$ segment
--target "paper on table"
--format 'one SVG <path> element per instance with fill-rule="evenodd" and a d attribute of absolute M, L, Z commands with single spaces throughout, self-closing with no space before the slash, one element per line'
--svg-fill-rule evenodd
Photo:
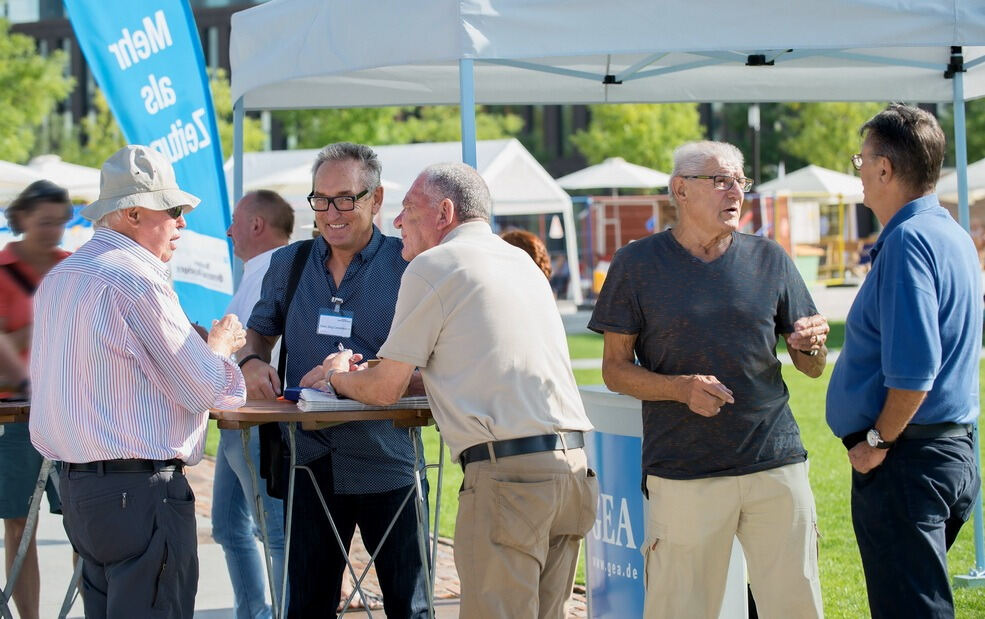
<path fill-rule="evenodd" d="M 386 410 L 409 409 L 429 409 L 429 404 L 426 396 L 411 396 L 402 398 L 392 405 L 373 405 L 365 404 L 349 399 L 339 399 L 334 395 L 315 389 L 307 388 L 302 390 L 297 404 L 299 409 L 303 411 L 329 411 L 352 410 Z"/>

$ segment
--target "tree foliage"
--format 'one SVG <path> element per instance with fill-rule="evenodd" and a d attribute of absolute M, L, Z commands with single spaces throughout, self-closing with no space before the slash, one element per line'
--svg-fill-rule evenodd
<path fill-rule="evenodd" d="M 66 76 L 67 56 L 63 51 L 57 50 L 45 57 L 38 54 L 34 38 L 10 32 L 8 20 L 0 18 L 0 159 L 18 162 L 25 161 L 31 153 L 42 121 L 54 110 L 55 106 L 70 93 L 74 83 L 73 78 Z"/>
<path fill-rule="evenodd" d="M 300 148 L 318 148 L 334 142 L 346 141 L 375 145 L 452 141 L 461 140 L 459 108 L 455 106 L 430 106 L 426 107 L 389 107 L 278 111 L 273 114 L 280 120 L 289 136 L 294 136 L 290 146 Z M 476 131 L 478 140 L 496 139 L 514 136 L 522 129 L 523 121 L 519 116 L 512 114 L 493 114 L 480 107 L 476 111 Z"/>
<path fill-rule="evenodd" d="M 985 99 L 976 99 L 965 103 L 966 144 L 967 152 L 967 159 L 970 164 L 985 157 Z M 939 119 L 948 143 L 948 153 L 946 165 L 955 166 L 954 139 L 954 114 L 953 105 L 939 106 Z"/>
<path fill-rule="evenodd" d="M 823 102 L 819 103 L 784 103 L 783 124 L 785 136 L 779 145 L 783 151 L 812 164 L 847 173 L 853 172 L 850 160 L 851 155 L 859 151 L 859 127 L 885 107 L 882 103 Z"/>
<path fill-rule="evenodd" d="M 126 143 L 118 124 L 110 109 L 103 93 L 97 89 L 93 97 L 90 113 L 82 120 L 81 125 L 61 137 L 57 151 L 64 161 L 95 167 L 100 167 L 105 160 Z M 233 114 L 229 83 L 224 69 L 210 71 L 209 76 L 221 145 L 224 158 L 232 155 L 233 127 Z M 246 117 L 244 121 L 244 151 L 255 151 L 263 148 L 265 136 L 258 119 Z"/>
<path fill-rule="evenodd" d="M 591 119 L 587 130 L 578 131 L 572 137 L 572 141 L 590 163 L 598 163 L 608 157 L 619 156 L 630 162 L 668 172 L 672 167 L 672 155 L 674 148 L 687 141 L 701 139 L 704 134 L 696 104 L 686 103 L 669 104 L 606 104 L 590 106 Z"/>

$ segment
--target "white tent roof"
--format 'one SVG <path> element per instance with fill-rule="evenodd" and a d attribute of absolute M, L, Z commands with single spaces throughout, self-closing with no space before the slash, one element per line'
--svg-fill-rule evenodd
<path fill-rule="evenodd" d="M 572 190 L 606 188 L 647 188 L 666 187 L 670 181 L 670 176 L 660 171 L 628 162 L 619 156 L 606 159 L 601 163 L 590 166 L 557 179 L 558 184 L 563 188 Z"/>
<path fill-rule="evenodd" d="M 759 185 L 755 190 L 759 193 L 788 193 L 795 197 L 813 197 L 842 196 L 846 201 L 862 202 L 863 190 L 861 179 L 857 177 L 814 165 L 809 165 L 782 177 Z"/>
<path fill-rule="evenodd" d="M 730 0 L 706 0 L 702 2 L 615 0 L 600 4 L 594 0 L 498 0 L 494 3 L 457 0 L 364 1 L 280 0 L 233 14 L 230 50 L 233 101 L 243 97 L 246 109 L 306 108 L 387 105 L 458 104 L 460 59 L 474 59 L 475 99 L 479 104 L 674 101 L 888 100 L 941 102 L 953 100 L 952 81 L 944 78 L 952 46 L 965 46 L 964 97 L 968 99 L 985 96 L 985 63 L 980 62 L 985 46 L 985 4 L 978 0 L 927 0 L 920 2 L 889 2 L 882 0 L 763 0 L 738 6 Z"/>
<path fill-rule="evenodd" d="M 26 186 L 35 181 L 44 178 L 26 166 L 0 160 L 0 201 L 7 202 L 16 197 Z"/>
<path fill-rule="evenodd" d="M 477 142 L 478 170 L 490 188 L 496 216 L 508 215 L 550 213 L 571 213 L 571 199 L 517 139 L 503 139 Z M 384 223 L 387 227 L 399 211 L 403 197 L 423 168 L 430 164 L 461 160 L 461 146 L 459 142 L 373 146 L 381 161 L 384 190 Z M 308 206 L 300 199 L 311 191 L 311 171 L 318 149 L 244 153 L 244 190 L 267 188 L 281 192 L 306 211 Z M 225 165 L 227 176 L 232 174 L 232 158 Z"/>
<path fill-rule="evenodd" d="M 27 167 L 35 171 L 43 177 L 67 189 L 71 197 L 88 201 L 95 201 L 98 197 L 100 185 L 100 170 L 86 166 L 65 162 L 57 155 L 49 154 L 35 157 L 29 162 Z"/>
<path fill-rule="evenodd" d="M 976 202 L 985 197 L 985 158 L 967 166 L 968 198 L 970 203 Z M 940 199 L 947 202 L 957 203 L 958 199 L 957 192 L 957 172 L 952 172 L 939 179 L 936 190 Z"/>

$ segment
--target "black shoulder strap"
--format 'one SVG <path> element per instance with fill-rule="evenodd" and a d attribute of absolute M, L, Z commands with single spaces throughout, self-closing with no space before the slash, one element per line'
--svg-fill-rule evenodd
<path fill-rule="evenodd" d="M 0 265 L 8 274 L 24 291 L 29 296 L 33 296 L 36 289 L 36 286 L 31 282 L 26 277 L 13 263 Z"/>
<path fill-rule="evenodd" d="M 310 239 L 300 243 L 292 264 L 286 291 L 284 310 L 284 328 L 282 333 L 278 367 L 278 372 L 282 387 L 285 388 L 287 348 L 286 343 L 286 333 L 287 315 L 299 282 L 302 271 L 313 247 L 315 239 Z"/>

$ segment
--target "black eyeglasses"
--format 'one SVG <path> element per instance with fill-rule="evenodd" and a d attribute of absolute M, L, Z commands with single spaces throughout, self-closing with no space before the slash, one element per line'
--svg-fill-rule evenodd
<path fill-rule="evenodd" d="M 172 219 L 178 219 L 183 213 L 183 206 L 177 206 L 164 210 Z"/>
<path fill-rule="evenodd" d="M 319 212 L 328 211 L 333 204 L 338 212 L 354 211 L 357 201 L 366 196 L 371 191 L 368 188 L 355 195 L 329 197 L 316 195 L 312 193 L 306 197 L 312 210 Z"/>
<path fill-rule="evenodd" d="M 752 188 L 753 180 L 745 177 L 734 177 L 727 175 L 681 175 L 681 178 L 690 179 L 709 179 L 713 181 L 713 185 L 715 189 L 725 191 L 731 189 L 737 181 L 742 192 L 747 192 Z"/>

